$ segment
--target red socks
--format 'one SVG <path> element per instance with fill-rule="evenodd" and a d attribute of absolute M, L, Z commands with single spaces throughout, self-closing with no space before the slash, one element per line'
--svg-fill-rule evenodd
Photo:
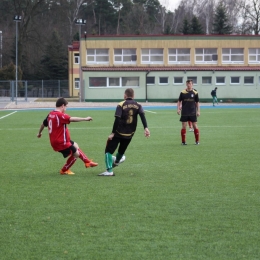
<path fill-rule="evenodd" d="M 91 162 L 90 161 L 88 158 L 80 148 L 78 150 L 79 154 L 79 158 L 85 163 Z"/>
<path fill-rule="evenodd" d="M 62 171 L 66 171 L 76 162 L 77 158 L 75 158 L 72 154 L 68 159 L 65 165 L 63 166 Z"/>
<path fill-rule="evenodd" d="M 197 142 L 199 142 L 199 130 L 197 127 L 195 130 L 194 128 L 194 134 L 196 143 Z"/>
<path fill-rule="evenodd" d="M 182 143 L 185 143 L 186 141 L 186 129 L 181 129 L 181 133 Z"/>

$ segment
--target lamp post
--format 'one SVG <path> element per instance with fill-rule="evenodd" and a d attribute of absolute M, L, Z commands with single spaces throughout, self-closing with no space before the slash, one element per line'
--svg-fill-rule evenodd
<path fill-rule="evenodd" d="M 19 15 L 15 15 L 13 20 L 16 22 L 16 106 L 17 104 L 17 99 L 18 83 L 18 22 L 21 22 L 22 18 L 23 17 Z"/>
<path fill-rule="evenodd" d="M 75 24 L 79 26 L 79 55 L 80 59 L 79 66 L 79 78 L 80 82 L 79 87 L 79 99 L 81 103 L 82 94 L 81 91 L 82 93 L 82 67 L 81 62 L 82 64 L 81 48 L 81 26 L 86 24 L 86 19 L 80 19 L 80 18 L 75 20 Z"/>
<path fill-rule="evenodd" d="M 2 68 L 2 31 L 0 31 L 0 68 Z"/>

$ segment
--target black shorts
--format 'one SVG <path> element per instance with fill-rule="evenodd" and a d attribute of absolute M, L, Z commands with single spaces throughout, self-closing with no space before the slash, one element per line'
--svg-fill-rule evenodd
<path fill-rule="evenodd" d="M 195 115 L 193 116 L 181 116 L 180 121 L 183 122 L 191 121 L 192 122 L 197 122 L 197 116 Z"/>
<path fill-rule="evenodd" d="M 77 150 L 77 149 L 74 145 L 74 141 L 70 140 L 72 141 L 70 141 L 72 145 L 69 147 L 63 150 L 62 150 L 58 152 L 62 153 L 63 157 L 65 158 L 71 155 L 72 154 L 74 154 Z"/>
<path fill-rule="evenodd" d="M 128 146 L 132 139 L 132 138 L 127 139 L 123 138 L 116 137 L 114 136 L 112 140 L 107 140 L 107 144 L 105 149 L 105 153 L 109 152 L 107 153 L 113 154 L 117 148 L 117 147 L 119 143 L 119 146 L 118 153 L 123 155 L 125 152 Z"/>

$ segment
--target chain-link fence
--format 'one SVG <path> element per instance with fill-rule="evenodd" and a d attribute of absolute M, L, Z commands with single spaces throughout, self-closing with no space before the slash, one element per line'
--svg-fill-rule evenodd
<path fill-rule="evenodd" d="M 29 80 L 27 81 L 0 81 L 0 97 L 10 98 L 11 101 L 13 101 L 17 98 L 24 98 L 26 102 L 28 98 L 42 98 L 65 97 L 69 97 L 69 91 L 68 80 Z"/>

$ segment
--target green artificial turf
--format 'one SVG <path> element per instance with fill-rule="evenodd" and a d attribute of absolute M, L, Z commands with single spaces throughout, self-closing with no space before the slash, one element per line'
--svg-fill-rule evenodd
<path fill-rule="evenodd" d="M 260 126 L 259 109 L 222 109 L 202 108 L 198 123 L 200 131 L 200 145 L 194 145 L 194 133 L 187 132 L 187 146 L 181 146 L 179 117 L 175 109 L 165 110 L 149 109 L 146 115 L 151 135 L 149 139 L 145 138 L 140 119 L 137 131 L 126 153 L 126 161 L 114 169 L 115 177 L 97 177 L 99 173 L 105 171 L 104 150 L 107 138 L 111 131 L 114 118 L 114 110 L 102 111 L 67 110 L 71 116 L 92 116 L 94 120 L 90 122 L 71 123 L 69 127 L 72 138 L 90 158 L 99 163 L 98 167 L 86 169 L 79 159 L 71 169 L 77 174 L 73 176 L 60 176 L 59 171 L 65 162 L 61 154 L 54 152 L 50 146 L 46 128 L 41 139 L 36 138 L 40 124 L 47 115 L 47 110 L 19 111 L 6 117 L 11 111 L 0 111 L 1 157 L 0 192 L 0 259 L 98 259 L 204 259 L 260 259 L 260 203 L 259 130 Z"/>

